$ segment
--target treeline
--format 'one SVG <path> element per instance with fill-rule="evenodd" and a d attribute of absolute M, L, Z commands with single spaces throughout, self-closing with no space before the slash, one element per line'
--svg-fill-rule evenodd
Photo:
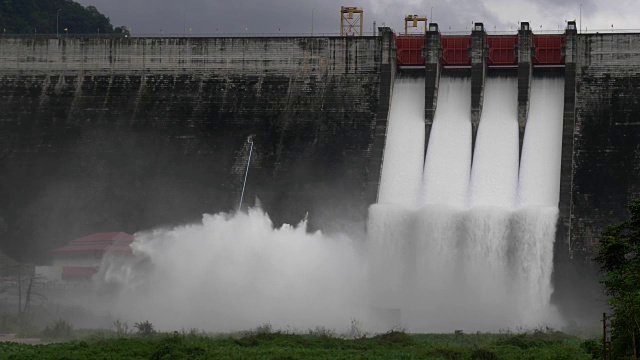
<path fill-rule="evenodd" d="M 57 29 L 60 33 L 79 34 L 91 34 L 102 33 L 107 34 L 128 32 L 126 27 L 122 26 L 114 28 L 109 18 L 98 11 L 96 7 L 92 6 L 85 7 L 71 0 L 0 0 L 0 25 L 4 34 L 55 34 Z"/>

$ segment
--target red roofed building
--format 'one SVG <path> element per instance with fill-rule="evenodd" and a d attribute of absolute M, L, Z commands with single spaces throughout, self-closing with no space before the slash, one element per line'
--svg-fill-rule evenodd
<path fill-rule="evenodd" d="M 134 239 L 132 235 L 122 232 L 110 232 L 106 233 L 97 233 L 86 236 L 82 238 L 70 241 L 67 245 L 50 251 L 52 258 L 52 266 L 42 267 L 37 267 L 36 271 L 50 280 L 81 281 L 86 281 L 91 279 L 94 274 L 98 272 L 98 268 L 102 260 L 103 256 L 107 253 L 116 253 L 126 256 L 131 254 L 131 250 L 130 246 Z"/>

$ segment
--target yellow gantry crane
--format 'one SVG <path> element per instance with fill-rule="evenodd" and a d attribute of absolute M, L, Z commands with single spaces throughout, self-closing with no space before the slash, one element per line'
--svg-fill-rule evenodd
<path fill-rule="evenodd" d="M 417 28 L 419 22 L 423 22 L 424 24 L 424 29 L 426 32 L 427 23 L 427 19 L 425 16 L 413 15 L 406 15 L 404 20 L 405 24 L 405 35 L 409 35 L 408 30 L 409 27 Z"/>
<path fill-rule="evenodd" d="M 363 36 L 363 12 L 362 8 L 354 7 L 342 6 L 340 11 L 341 17 L 340 24 L 341 22 L 341 36 Z"/>

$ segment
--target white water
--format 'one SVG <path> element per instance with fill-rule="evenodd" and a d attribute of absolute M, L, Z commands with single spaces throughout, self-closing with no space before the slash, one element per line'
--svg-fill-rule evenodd
<path fill-rule="evenodd" d="M 132 322 L 149 320 L 164 331 L 195 327 L 212 331 L 244 330 L 267 322 L 278 328 L 305 330 L 319 325 L 339 330 L 347 328 L 352 318 L 362 320 L 369 329 L 384 331 L 397 324 L 413 331 L 484 331 L 549 322 L 553 312 L 549 306 L 553 248 L 559 186 L 563 88 L 562 80 L 534 78 L 528 125 L 519 169 L 513 79 L 488 79 L 484 108 L 471 170 L 470 80 L 442 77 L 428 152 L 423 166 L 424 136 L 424 79 L 398 79 L 395 83 L 379 199 L 369 210 L 367 255 L 353 240 L 307 232 L 305 223 L 275 229 L 266 214 L 255 208 L 247 213 L 204 215 L 201 223 L 136 234 L 133 258 L 126 261 L 105 257 L 97 282 L 118 289 L 96 302 L 114 318 Z M 366 316 L 369 305 L 376 309 L 402 309 L 400 317 L 380 319 Z"/>
<path fill-rule="evenodd" d="M 470 195 L 470 207 L 489 206 L 498 206 L 504 208 L 513 208 L 518 181 L 518 161 L 519 163 L 517 108 L 517 78 L 488 78 L 485 84 L 484 100 L 481 119 L 477 135 L 472 169 Z"/>
<path fill-rule="evenodd" d="M 419 189 L 422 185 L 422 178 L 424 143 L 424 120 L 425 86 L 424 78 L 400 77 L 395 80 L 389 119 L 378 203 L 369 209 L 368 234 L 369 293 L 368 297 L 372 306 L 383 308 L 395 308 L 397 304 L 405 304 L 409 299 L 408 293 L 415 277 L 415 261 L 410 260 L 415 237 L 412 214 L 420 205 Z"/>
<path fill-rule="evenodd" d="M 559 198 L 562 140 L 562 122 L 564 94 L 564 83 L 562 78 L 538 79 L 532 80 L 532 88 L 530 108 L 523 146 L 519 185 L 518 200 L 519 206 L 557 206 Z"/>
<path fill-rule="evenodd" d="M 470 97 L 471 87 L 470 79 L 442 77 L 440 81 L 435 119 L 432 128 L 424 168 L 423 193 L 423 204 L 447 204 L 460 207 L 466 207 L 468 200 L 469 177 L 471 162 L 471 122 L 470 111 L 471 101 Z"/>
<path fill-rule="evenodd" d="M 372 281 L 372 287 L 382 294 L 394 294 L 386 297 L 380 295 L 372 301 L 375 306 L 402 309 L 399 321 L 412 331 L 450 331 L 458 329 L 487 331 L 519 326 L 535 326 L 545 323 L 554 323 L 555 312 L 550 305 L 553 245 L 557 215 L 562 127 L 563 83 L 561 79 L 534 79 L 532 86 L 531 109 L 525 137 L 521 164 L 518 159 L 517 82 L 515 78 L 489 78 L 486 83 L 482 118 L 479 126 L 472 168 L 471 164 L 470 87 L 469 80 L 442 77 L 437 108 L 424 168 L 421 209 L 417 211 L 392 209 L 382 204 L 371 206 L 369 222 L 370 251 L 385 254 L 385 245 L 395 255 L 369 263 L 379 269 L 403 269 L 391 275 L 392 270 L 384 275 L 374 274 L 379 282 Z"/>
<path fill-rule="evenodd" d="M 397 204 L 406 206 L 415 207 L 419 205 L 418 190 L 421 186 L 421 176 L 423 165 L 424 137 L 424 120 L 425 86 L 424 78 L 399 77 L 395 82 L 391 101 L 387 134 L 378 200 L 379 204 Z"/>
<path fill-rule="evenodd" d="M 518 302 L 532 310 L 525 314 L 525 321 L 533 322 L 540 313 L 549 313 L 548 304 L 553 289 L 549 281 L 553 267 L 553 249 L 558 211 L 561 163 L 564 83 L 562 78 L 540 79 L 534 78 L 532 82 L 529 113 L 523 146 L 517 198 L 518 209 L 513 218 L 513 227 L 519 230 L 512 252 L 512 259 L 518 280 L 530 286 L 522 288 Z"/>
<path fill-rule="evenodd" d="M 204 215 L 201 223 L 137 234 L 133 247 L 135 258 L 123 262 L 111 257 L 104 258 L 98 278 L 100 283 L 117 287 L 112 299 L 103 297 L 97 302 L 106 306 L 96 310 L 108 311 L 111 317 L 132 322 L 149 320 L 158 328 L 169 331 L 193 328 L 215 331 L 247 330 L 269 322 L 274 328 L 305 331 L 319 325 L 340 330 L 348 329 L 352 318 L 362 319 L 361 311 L 366 305 L 364 294 L 366 269 L 360 248 L 347 238 L 330 238 L 319 232 L 309 233 L 304 222 L 295 227 L 286 225 L 278 229 L 274 228 L 268 216 L 257 207 L 247 213 Z"/>

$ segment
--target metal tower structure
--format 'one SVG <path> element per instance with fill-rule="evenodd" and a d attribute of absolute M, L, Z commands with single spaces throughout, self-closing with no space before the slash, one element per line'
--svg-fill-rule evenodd
<path fill-rule="evenodd" d="M 427 19 L 425 16 L 413 15 L 406 15 L 405 18 L 404 23 L 405 31 L 405 35 L 409 35 L 408 30 L 409 27 L 417 28 L 419 22 L 424 22 L 424 31 L 422 32 L 426 31 L 427 27 Z"/>
<path fill-rule="evenodd" d="M 341 36 L 363 36 L 363 10 L 358 7 L 354 7 L 342 6 L 340 13 L 341 17 L 340 21 L 341 27 Z"/>

